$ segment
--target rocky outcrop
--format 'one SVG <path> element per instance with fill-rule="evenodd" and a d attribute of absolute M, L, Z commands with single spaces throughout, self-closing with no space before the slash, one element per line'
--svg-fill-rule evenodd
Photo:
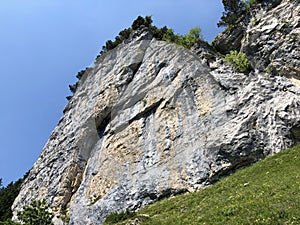
<path fill-rule="evenodd" d="M 299 1 L 294 1 L 286 0 L 276 7 L 268 11 L 260 10 L 252 17 L 247 29 L 244 39 L 242 43 L 241 49 L 247 56 L 250 60 L 253 66 L 260 71 L 266 71 L 271 74 L 276 75 L 285 76 L 289 78 L 300 79 L 300 52 L 299 48 L 300 38 L 300 5 Z"/>
<path fill-rule="evenodd" d="M 200 45 L 191 51 L 175 45 L 155 40 L 148 32 L 142 32 L 123 44 L 99 57 L 96 61 L 94 67 L 84 74 L 80 81 L 76 92 L 64 110 L 64 115 L 52 133 L 41 154 L 23 185 L 13 207 L 15 213 L 23 206 L 35 199 L 46 198 L 56 215 L 55 224 L 62 224 L 66 216 L 70 218 L 69 224 L 101 224 L 107 215 L 113 212 L 128 209 L 134 210 L 163 198 L 187 191 L 193 191 L 215 181 L 221 177 L 258 160 L 300 142 L 300 88 L 286 77 L 270 76 L 257 70 L 248 74 L 236 73 L 218 57 L 208 45 Z M 247 46 L 246 41 L 243 48 Z"/>
<path fill-rule="evenodd" d="M 300 37 L 300 6 L 299 1 L 289 0 L 274 0 L 267 3 L 261 3 L 239 20 L 236 25 L 231 26 L 226 30 L 218 35 L 213 42 L 214 48 L 223 54 L 227 54 L 232 50 L 238 50 L 244 52 L 251 63 L 253 68 L 261 72 L 266 72 L 273 75 L 278 75 L 287 77 L 291 79 L 299 85 L 300 73 L 300 53 L 299 49 Z"/>

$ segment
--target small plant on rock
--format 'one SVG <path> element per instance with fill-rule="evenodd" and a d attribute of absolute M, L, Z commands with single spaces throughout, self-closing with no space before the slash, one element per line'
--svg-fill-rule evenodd
<path fill-rule="evenodd" d="M 25 206 L 22 211 L 17 212 L 18 219 L 22 221 L 23 223 L 21 224 L 30 225 L 53 225 L 52 218 L 53 220 L 54 214 L 51 212 L 49 212 L 49 206 L 46 201 L 45 199 L 37 201 L 33 201 L 29 206 Z"/>
<path fill-rule="evenodd" d="M 244 53 L 236 51 L 230 51 L 230 53 L 225 56 L 225 61 L 235 68 L 238 71 L 244 73 L 250 70 L 250 65 L 249 61 L 246 57 Z"/>

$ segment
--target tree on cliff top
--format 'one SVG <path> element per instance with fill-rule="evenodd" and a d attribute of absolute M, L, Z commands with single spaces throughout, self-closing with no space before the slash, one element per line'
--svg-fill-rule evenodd
<path fill-rule="evenodd" d="M 238 19 L 242 16 L 254 6 L 258 4 L 269 5 L 273 5 L 279 2 L 277 1 L 279 0 L 222 0 L 223 5 L 224 7 L 224 11 L 219 22 L 217 23 L 218 27 L 226 27 L 232 25 L 234 25 Z"/>
<path fill-rule="evenodd" d="M 222 2 L 224 6 L 224 11 L 220 21 L 217 23 L 218 27 L 225 26 L 233 25 L 242 14 L 245 13 L 247 7 L 247 3 L 245 1 L 237 0 L 222 0 Z"/>

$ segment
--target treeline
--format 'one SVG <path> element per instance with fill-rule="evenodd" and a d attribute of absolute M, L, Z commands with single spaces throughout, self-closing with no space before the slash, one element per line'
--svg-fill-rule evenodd
<path fill-rule="evenodd" d="M 139 15 L 132 23 L 131 27 L 127 28 L 123 30 L 116 36 L 114 41 L 108 40 L 102 48 L 101 54 L 113 49 L 123 42 L 125 40 L 129 38 L 131 34 L 135 31 L 143 28 L 147 28 L 154 38 L 161 40 L 170 42 L 189 48 L 194 44 L 202 39 L 201 29 L 198 27 L 191 29 L 187 35 L 179 35 L 174 33 L 173 29 L 169 28 L 165 26 L 161 28 L 155 27 L 157 26 L 152 25 L 153 21 L 151 16 L 147 16 L 143 17 Z"/>
<path fill-rule="evenodd" d="M 124 29 L 116 36 L 114 40 L 108 40 L 102 48 L 97 58 L 103 54 L 115 48 L 126 40 L 129 39 L 131 34 L 138 30 L 142 29 L 146 29 L 158 40 L 166 41 L 172 43 L 176 43 L 174 44 L 180 45 L 186 48 L 191 48 L 195 44 L 202 41 L 202 32 L 201 28 L 197 27 L 193 28 L 185 35 L 174 34 L 174 30 L 165 26 L 161 28 L 155 27 L 157 26 L 152 25 L 153 21 L 151 16 L 147 16 L 143 17 L 139 15 L 132 23 L 131 27 Z M 79 81 L 83 75 L 92 68 L 87 67 L 85 70 L 80 71 L 77 75 L 78 81 L 74 84 L 69 86 L 70 91 L 74 94 L 78 87 Z M 67 96 L 67 99 L 70 100 L 73 96 Z"/>
<path fill-rule="evenodd" d="M 2 180 L 0 177 L 0 222 L 6 221 L 6 220 L 11 218 L 12 216 L 12 212 L 11 207 L 21 188 L 21 185 L 26 177 L 27 177 L 29 172 L 27 172 L 24 176 L 24 177 L 20 179 L 15 182 L 12 182 L 5 187 L 2 184 Z"/>

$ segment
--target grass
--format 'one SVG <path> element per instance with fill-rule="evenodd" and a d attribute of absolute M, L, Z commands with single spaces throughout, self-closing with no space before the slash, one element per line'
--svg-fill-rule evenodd
<path fill-rule="evenodd" d="M 153 224 L 157 225 L 204 224 L 300 224 L 300 145 L 298 145 L 259 162 L 250 167 L 243 169 L 228 177 L 221 180 L 215 184 L 193 193 L 186 194 L 163 200 L 140 210 L 130 219 L 116 223 L 114 224 L 141 224 L 146 225 Z"/>

